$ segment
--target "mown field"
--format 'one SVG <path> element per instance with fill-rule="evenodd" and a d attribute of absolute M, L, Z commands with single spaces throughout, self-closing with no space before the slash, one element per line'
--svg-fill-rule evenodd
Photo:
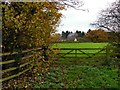
<path fill-rule="evenodd" d="M 69 52 L 73 49 L 73 51 L 69 54 L 65 55 L 68 56 L 75 56 L 75 54 L 72 54 L 77 52 L 78 53 L 77 56 L 84 56 L 82 57 L 87 56 L 89 56 L 87 55 L 92 56 L 94 54 L 95 54 L 101 50 L 101 49 L 105 48 L 108 44 L 109 43 L 57 43 L 52 46 L 54 48 L 59 48 L 60 49 L 64 48 L 68 49 L 66 48 L 72 49 L 70 50 L 59 50 L 61 51 L 59 52 L 64 54 Z M 106 51 L 105 50 L 96 55 L 95 56 L 105 55 Z M 78 51 L 80 50 L 75 51 L 74 49 L 76 49 L 77 48 L 81 48 L 82 49 L 86 48 L 90 50 L 84 50 Z M 102 48 L 98 50 L 95 49 L 94 51 L 94 48 Z"/>

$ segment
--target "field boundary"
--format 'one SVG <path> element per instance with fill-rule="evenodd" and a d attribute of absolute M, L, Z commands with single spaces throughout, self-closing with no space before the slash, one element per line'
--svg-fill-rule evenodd
<path fill-rule="evenodd" d="M 107 58 L 108 53 L 107 55 L 108 52 L 106 47 L 102 48 L 53 48 L 53 50 L 60 50 L 60 52 L 58 54 L 59 58 L 74 58 L 83 57 L 82 54 L 88 56 L 86 57 L 90 58 L 97 55 L 98 54 L 105 55 Z M 99 50 L 97 52 L 93 53 L 88 53 L 83 50 Z M 69 54 L 73 55 L 71 57 L 66 55 L 71 55 Z M 64 52 L 65 50 L 66 52 L 65 54 Z M 61 52 L 62 50 L 63 52 Z M 91 55 L 90 56 L 90 54 L 91 54 Z M 80 55 L 81 55 L 81 56 L 80 57 Z"/>
<path fill-rule="evenodd" d="M 36 53 L 38 53 L 43 49 L 39 48 L 33 48 L 35 49 L 24 50 L 20 52 L 19 51 L 17 52 L 9 53 L 11 52 L 5 53 L 0 53 L 0 57 L 1 56 L 5 58 L 5 61 L 1 61 L 0 64 L 2 66 L 1 75 L 2 73 L 2 78 L 0 79 L 0 83 L 3 82 L 4 82 L 11 79 L 15 78 L 23 74 L 24 73 L 25 73 L 31 69 L 32 68 L 33 68 L 35 61 L 35 60 L 40 58 L 42 57 L 38 54 Z M 5 57 L 11 57 L 11 60 L 10 58 L 8 59 Z M 22 54 L 26 54 L 25 56 L 23 55 L 22 57 Z M 24 61 L 23 63 L 21 62 Z"/>

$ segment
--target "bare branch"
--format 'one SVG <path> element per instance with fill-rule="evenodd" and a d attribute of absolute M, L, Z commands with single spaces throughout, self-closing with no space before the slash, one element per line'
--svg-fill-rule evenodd
<path fill-rule="evenodd" d="M 117 1 L 113 3 L 112 3 L 111 7 L 107 8 L 106 10 L 102 10 L 99 17 L 98 16 L 98 21 L 97 22 L 99 27 L 107 28 L 109 31 L 120 32 L 120 0 Z"/>
<path fill-rule="evenodd" d="M 81 1 L 79 0 L 59 0 L 60 4 L 63 5 L 68 8 L 69 7 L 71 7 L 77 10 L 80 10 L 89 12 L 89 10 L 88 9 L 84 9 L 80 8 L 85 4 Z"/>

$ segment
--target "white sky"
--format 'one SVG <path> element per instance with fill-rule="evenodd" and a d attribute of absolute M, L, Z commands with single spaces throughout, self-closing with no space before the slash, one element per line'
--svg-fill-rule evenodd
<path fill-rule="evenodd" d="M 60 34 L 62 31 L 71 31 L 76 32 L 74 31 L 78 30 L 86 32 L 89 30 L 87 29 L 95 29 L 89 25 L 91 24 L 89 23 L 92 23 L 97 20 L 97 16 L 99 15 L 100 10 L 104 9 L 108 7 L 109 7 L 109 5 L 113 2 L 117 0 L 81 0 L 85 3 L 84 4 L 81 8 L 83 9 L 87 9 L 90 11 L 88 12 L 86 11 L 76 10 L 72 8 L 68 8 L 67 10 L 63 10 L 61 11 L 64 16 L 63 17 L 61 20 L 62 20 L 60 25 L 57 29 Z"/>

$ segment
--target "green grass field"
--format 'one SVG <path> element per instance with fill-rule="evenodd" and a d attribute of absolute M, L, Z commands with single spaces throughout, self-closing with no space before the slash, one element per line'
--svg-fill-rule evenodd
<path fill-rule="evenodd" d="M 56 61 L 52 64 L 47 73 L 38 76 L 39 83 L 36 83 L 35 87 L 34 85 L 35 90 L 37 89 L 35 88 L 49 88 L 49 90 L 53 90 L 53 88 L 56 88 L 56 90 L 62 88 L 66 89 L 73 88 L 94 88 L 92 89 L 96 88 L 100 88 L 100 90 L 102 90 L 105 88 L 109 88 L 118 89 L 118 67 L 112 63 L 112 64 L 108 64 L 106 63 L 106 59 L 103 55 L 103 57 L 99 57 L 85 58 L 62 58 L 55 60 Z M 106 46 L 108 44 L 106 43 L 57 43 L 59 44 L 55 44 L 51 47 L 56 48 L 92 48 L 102 48 Z M 62 51 L 65 53 L 68 51 Z M 110 61 L 108 62 L 110 63 Z"/>
<path fill-rule="evenodd" d="M 86 48 L 92 48 L 90 49 L 97 48 L 101 48 L 101 49 L 108 45 L 108 43 L 57 43 L 55 44 L 51 47 L 56 48 L 61 48 L 59 49 L 66 48 L 72 48 L 70 49 L 75 48 L 75 49 L 78 48 L 83 48 L 81 49 Z M 79 56 L 82 57 L 80 56 L 85 57 L 89 55 L 90 56 L 91 56 L 96 53 L 100 51 L 100 49 L 98 50 L 80 50 L 82 51 L 77 50 L 77 53 L 80 53 L 76 55 L 79 57 Z M 66 55 L 66 57 L 68 57 L 75 56 L 74 52 L 75 54 L 75 50 L 73 51 L 69 54 Z M 60 53 L 64 54 L 68 52 L 70 52 L 70 50 L 61 50 Z M 104 52 L 105 54 L 105 50 L 96 55 L 94 56 L 98 56 L 105 55 Z M 83 52 L 88 54 L 87 55 L 85 54 L 81 53 Z"/>
<path fill-rule="evenodd" d="M 118 88 L 118 72 L 117 74 L 118 69 L 114 67 L 103 66 L 104 60 L 105 62 L 104 58 L 99 59 L 97 58 L 81 59 L 80 57 L 79 59 L 73 58 L 68 58 L 70 59 L 64 58 L 66 59 L 60 59 L 60 60 L 55 62 L 50 68 L 48 72 L 43 76 L 39 76 L 38 78 L 40 81 L 40 82 L 36 84 L 34 88 L 52 88 L 49 90 L 52 90 L 54 88 L 72 88 L 101 88 L 103 90 L 105 88 Z"/>
<path fill-rule="evenodd" d="M 54 48 L 101 48 L 105 47 L 108 43 L 57 43 L 52 46 Z"/>

